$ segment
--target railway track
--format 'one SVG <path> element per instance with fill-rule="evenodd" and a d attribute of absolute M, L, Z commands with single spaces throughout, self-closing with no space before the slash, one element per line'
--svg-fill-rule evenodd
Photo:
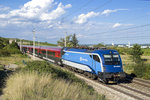
<path fill-rule="evenodd" d="M 133 83 L 126 84 L 122 83 L 118 84 L 114 84 L 108 85 L 102 83 L 97 80 L 94 80 L 88 77 L 87 76 L 87 75 L 82 74 L 77 71 L 70 71 L 72 72 L 78 77 L 82 79 L 88 84 L 92 86 L 97 92 L 101 94 L 105 94 L 108 99 L 113 99 L 111 98 L 115 99 L 128 100 L 150 100 L 150 92 L 148 93 L 141 91 L 135 87 L 133 89 L 132 85 L 131 86 L 129 85 L 134 83 L 135 84 L 137 84 L 142 86 L 146 86 L 145 87 L 150 89 L 150 86 L 147 84 L 150 84 L 150 82 L 144 81 L 146 80 L 141 81 L 141 79 L 135 79 L 134 78 Z M 71 70 L 66 67 L 60 67 L 64 70 L 69 70 L 69 71 Z M 128 84 L 129 86 L 127 86 Z M 146 83 L 143 83 L 144 82 Z"/>
<path fill-rule="evenodd" d="M 89 81 L 85 80 L 88 82 L 92 81 L 96 83 L 101 85 L 102 86 L 106 87 L 111 89 L 111 92 L 113 90 L 115 92 L 120 93 L 126 96 L 124 96 L 125 97 L 124 100 L 128 100 L 127 99 L 126 95 L 127 96 L 131 97 L 132 98 L 128 98 L 128 99 L 133 100 L 131 99 L 136 100 L 149 100 L 150 98 L 150 94 L 146 93 L 134 88 L 131 88 L 129 85 L 129 87 L 124 85 L 124 83 L 120 84 L 115 84 L 107 85 L 102 83 L 97 80 L 94 80 L 90 78 L 83 74 L 79 73 L 73 72 L 75 75 L 81 78 L 80 76 L 85 77 L 83 78 L 81 79 L 86 80 L 84 78 L 88 78 L 86 79 L 91 80 Z M 91 86 L 95 86 L 95 85 L 96 84 L 92 83 L 93 85 Z M 131 83 L 130 83 L 128 84 L 133 84 Z M 124 99 L 122 98 L 121 98 L 122 100 Z M 94 88 L 96 89 L 97 87 Z"/>
<path fill-rule="evenodd" d="M 150 82 L 142 79 L 135 78 L 132 82 L 136 84 L 138 84 L 148 88 L 150 88 Z"/>

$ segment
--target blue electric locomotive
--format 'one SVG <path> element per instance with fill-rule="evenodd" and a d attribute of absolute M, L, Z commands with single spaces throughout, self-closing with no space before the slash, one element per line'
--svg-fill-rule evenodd
<path fill-rule="evenodd" d="M 106 83 L 111 80 L 112 81 L 116 81 L 120 79 L 125 79 L 126 76 L 123 70 L 121 58 L 119 54 L 116 50 L 108 50 L 104 49 L 94 50 L 82 49 L 72 48 L 68 48 L 48 47 L 43 47 L 45 46 L 40 47 L 36 46 L 35 50 L 36 56 L 42 57 L 47 60 L 60 65 L 67 65 L 76 69 L 78 69 L 82 71 L 82 72 L 86 72 L 91 74 L 97 77 L 101 80 Z M 33 50 L 33 47 L 31 46 L 22 45 L 22 51 L 26 53 L 28 52 L 32 54 Z"/>
<path fill-rule="evenodd" d="M 63 49 L 62 58 L 62 63 L 69 66 L 91 73 L 97 76 L 98 76 L 99 79 L 106 83 L 111 80 L 112 81 L 117 81 L 126 77 L 125 73 L 123 71 L 122 63 L 121 58 L 119 54 L 116 50 L 102 50 L 104 49 L 96 50 L 80 49 L 70 48 L 65 48 Z"/>

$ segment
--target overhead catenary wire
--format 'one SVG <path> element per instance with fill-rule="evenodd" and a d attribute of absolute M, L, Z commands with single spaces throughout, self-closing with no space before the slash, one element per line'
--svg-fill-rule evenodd
<path fill-rule="evenodd" d="M 127 39 L 132 38 L 139 38 L 137 37 L 142 38 L 150 38 L 150 36 L 135 36 L 129 37 L 123 36 L 119 37 L 115 36 L 117 37 L 99 37 L 102 39 L 114 39 L 118 38 L 116 39 L 120 38 L 124 39 L 122 38 L 126 39 L 129 38 Z"/>
<path fill-rule="evenodd" d="M 89 0 L 88 2 L 81 6 L 76 10 L 67 15 L 62 18 L 62 20 L 63 20 L 72 15 L 80 11 L 81 9 L 82 11 L 82 8 L 86 6 L 91 2 L 94 0 Z"/>
<path fill-rule="evenodd" d="M 69 14 L 63 17 L 62 20 L 63 20 L 72 15 L 82 10 L 82 8 L 86 6 L 92 1 L 94 0 L 89 0 L 87 3 L 77 9 L 76 11 L 72 12 L 70 13 L 72 14 Z M 93 11 L 94 11 L 99 9 L 103 7 L 112 1 L 113 0 L 109 0 L 107 1 L 101 5 L 93 9 L 90 10 Z"/>
<path fill-rule="evenodd" d="M 150 24 L 143 24 L 145 25 L 141 25 L 132 27 L 121 29 L 111 31 L 107 31 L 96 33 L 91 33 L 91 35 L 97 34 L 101 33 L 100 34 L 104 33 L 102 34 L 106 33 L 110 33 L 117 32 L 124 31 L 128 30 L 133 29 L 144 27 L 150 26 Z"/>
<path fill-rule="evenodd" d="M 113 1 L 111 0 L 109 0 L 107 1 L 103 4 L 91 10 L 93 11 L 97 10 L 103 7 Z"/>
<path fill-rule="evenodd" d="M 132 34 L 136 35 L 134 34 L 137 33 L 135 34 L 139 33 L 141 34 L 143 32 L 148 32 L 149 31 L 150 33 L 150 29 L 147 30 L 137 31 L 128 32 L 126 33 L 131 35 Z M 110 36 L 110 34 L 102 34 L 100 35 L 106 36 Z M 120 34 L 118 35 L 122 34 L 120 32 L 114 35 Z M 96 34 L 91 34 L 94 35 L 98 35 Z"/>

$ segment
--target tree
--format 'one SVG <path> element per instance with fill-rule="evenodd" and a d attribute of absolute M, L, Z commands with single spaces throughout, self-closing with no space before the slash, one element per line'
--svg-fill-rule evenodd
<path fill-rule="evenodd" d="M 66 37 L 66 46 L 69 47 L 76 47 L 78 45 L 78 41 L 76 37 L 76 34 L 72 34 L 74 35 L 69 35 Z M 65 39 L 63 38 L 61 38 L 58 42 L 57 40 L 57 44 L 60 46 L 63 46 L 64 48 L 65 44 Z"/>
<path fill-rule="evenodd" d="M 72 40 L 71 40 L 73 47 L 76 47 L 78 44 L 78 42 L 75 32 L 72 37 Z"/>
<path fill-rule="evenodd" d="M 99 43 L 99 44 L 93 46 L 96 47 L 105 47 L 103 43 Z"/>
<path fill-rule="evenodd" d="M 141 51 L 141 46 L 137 44 L 133 45 L 133 47 L 130 52 L 131 57 L 135 63 L 140 63 L 141 61 L 141 56 L 143 53 L 142 49 Z"/>
<path fill-rule="evenodd" d="M 71 40 L 72 35 L 68 35 L 66 38 L 66 44 L 67 47 L 71 47 L 72 46 L 71 43 L 72 45 Z M 65 44 L 65 39 L 63 38 L 61 38 L 58 42 L 57 40 L 57 43 L 59 46 L 63 46 L 64 48 Z"/>

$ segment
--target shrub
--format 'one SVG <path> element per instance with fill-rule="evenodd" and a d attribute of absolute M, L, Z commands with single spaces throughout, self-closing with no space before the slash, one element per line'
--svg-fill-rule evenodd
<path fill-rule="evenodd" d="M 20 50 L 16 48 L 10 48 L 8 51 L 12 54 L 21 54 Z"/>
<path fill-rule="evenodd" d="M 51 64 L 45 61 L 34 61 L 32 62 L 28 62 L 27 65 L 23 70 L 28 71 L 36 71 L 40 73 L 51 73 L 52 77 L 52 78 L 57 79 L 63 79 L 67 81 L 74 82 L 81 84 L 81 85 L 90 89 L 91 89 L 91 93 L 93 90 L 93 88 L 90 88 L 87 84 L 86 86 L 85 82 L 78 78 L 73 74 L 67 71 L 61 69 L 61 68 L 54 66 Z"/>
<path fill-rule="evenodd" d="M 134 74 L 138 77 L 142 78 L 144 75 L 146 71 L 146 65 L 145 64 L 141 62 L 142 63 L 138 63 L 134 65 L 133 64 L 134 70 Z"/>
<path fill-rule="evenodd" d="M 134 73 L 137 77 L 146 79 L 150 79 L 150 73 L 149 75 L 150 71 L 150 64 L 145 64 L 143 62 L 136 64 L 132 64 L 131 66 L 131 64 L 126 66 L 127 68 L 132 69 L 133 69 L 132 73 Z"/>
<path fill-rule="evenodd" d="M 11 55 L 9 51 L 7 50 L 0 49 L 0 57 L 6 57 Z"/>
<path fill-rule="evenodd" d="M 145 64 L 146 70 L 144 74 L 143 78 L 148 79 L 150 80 L 150 64 L 147 64 L 146 66 Z"/>
<path fill-rule="evenodd" d="M 141 46 L 137 44 L 133 45 L 133 47 L 130 52 L 130 54 L 132 58 L 135 63 L 141 63 L 141 56 L 143 53 L 142 49 L 141 51 Z"/>
<path fill-rule="evenodd" d="M 1 50 L 4 46 L 4 45 L 0 40 L 0 48 Z"/>

